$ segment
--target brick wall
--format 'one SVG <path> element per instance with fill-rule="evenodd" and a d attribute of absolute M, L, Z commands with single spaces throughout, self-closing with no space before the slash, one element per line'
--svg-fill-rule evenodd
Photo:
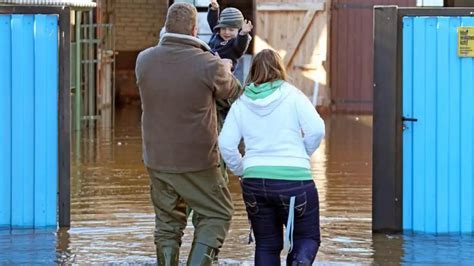
<path fill-rule="evenodd" d="M 113 7 L 114 21 L 116 33 L 116 49 L 119 51 L 139 51 L 156 44 L 158 40 L 159 31 L 164 24 L 168 2 L 167 0 L 115 0 L 113 3 Z"/>

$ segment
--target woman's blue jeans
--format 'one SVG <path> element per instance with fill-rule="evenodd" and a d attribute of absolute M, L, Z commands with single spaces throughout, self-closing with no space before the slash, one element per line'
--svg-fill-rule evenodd
<path fill-rule="evenodd" d="M 317 190 L 314 181 L 290 181 L 259 178 L 244 178 L 242 182 L 242 188 L 243 198 L 250 221 L 255 235 L 256 242 L 255 265 L 259 266 L 274 265 L 280 265 L 280 254 L 283 248 L 283 226 L 287 223 L 290 200 L 292 196 L 296 197 L 294 212 L 294 223 L 293 242 L 292 249 L 287 258 L 287 266 L 300 265 L 311 265 L 314 261 L 319 248 L 320 242 L 319 200 Z"/>

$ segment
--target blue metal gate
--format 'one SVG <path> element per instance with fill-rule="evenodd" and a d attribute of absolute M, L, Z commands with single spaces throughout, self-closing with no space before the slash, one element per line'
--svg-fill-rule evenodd
<path fill-rule="evenodd" d="M 474 26 L 474 17 L 403 17 L 403 107 L 404 124 L 403 137 L 403 229 L 430 233 L 467 232 L 474 232 L 474 181 L 474 144 L 474 63 L 472 58 L 461 58 L 457 56 L 458 26 Z"/>
<path fill-rule="evenodd" d="M 58 15 L 31 15 L 13 14 L 11 15 L 0 15 L 0 151 L 0 227 L 34 227 L 57 226 L 58 161 Z"/>

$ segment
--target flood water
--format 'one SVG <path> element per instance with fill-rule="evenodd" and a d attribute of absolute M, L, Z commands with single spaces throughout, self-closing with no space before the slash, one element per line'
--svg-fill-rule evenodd
<path fill-rule="evenodd" d="M 156 261 L 153 240 L 154 216 L 149 197 L 149 180 L 141 159 L 140 109 L 135 106 L 117 110 L 114 130 L 100 127 L 96 130 L 85 130 L 74 137 L 72 145 L 72 195 L 71 218 L 72 224 L 70 229 L 16 230 L 0 230 L 0 264 L 51 264 L 55 263 L 76 264 L 152 264 Z M 366 116 L 334 115 L 326 119 L 327 137 L 313 157 L 313 174 L 319 191 L 321 214 L 322 244 L 315 264 L 375 264 L 379 265 L 400 264 L 474 264 L 474 237 L 470 235 L 452 235 L 438 236 L 418 234 L 403 234 L 397 235 L 371 234 L 371 219 L 372 117 Z M 220 255 L 220 265 L 253 265 L 254 244 L 248 244 L 249 227 L 237 180 L 231 177 L 230 187 L 235 206 L 235 212 L 230 231 Z M 185 233 L 180 259 L 185 261 L 192 239 L 193 227 L 189 224 Z"/>

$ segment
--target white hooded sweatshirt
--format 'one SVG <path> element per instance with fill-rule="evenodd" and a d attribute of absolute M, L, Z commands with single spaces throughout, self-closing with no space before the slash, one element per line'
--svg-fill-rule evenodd
<path fill-rule="evenodd" d="M 283 82 L 281 86 L 272 93 L 264 98 L 258 99 L 252 99 L 244 94 L 233 104 L 227 116 L 219 138 L 219 147 L 224 160 L 231 171 L 238 176 L 242 176 L 246 168 L 258 166 L 275 166 L 294 167 L 310 169 L 310 157 L 319 146 L 325 134 L 325 127 L 323 121 L 307 97 L 299 90 L 287 82 Z M 245 143 L 245 155 L 243 159 L 237 148 L 242 137 Z"/>

